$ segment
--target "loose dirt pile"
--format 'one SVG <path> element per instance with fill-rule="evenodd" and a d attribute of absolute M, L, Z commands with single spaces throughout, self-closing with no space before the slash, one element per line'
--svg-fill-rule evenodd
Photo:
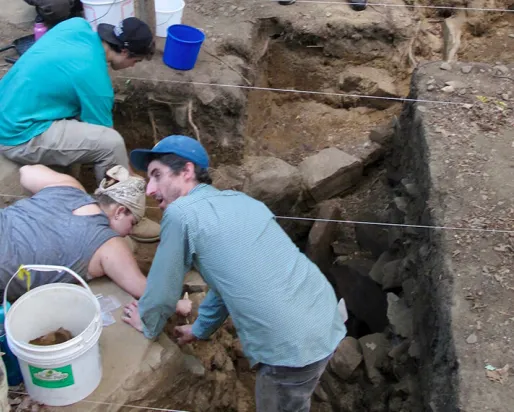
<path fill-rule="evenodd" d="M 40 346 L 48 346 L 60 344 L 72 339 L 73 339 L 71 332 L 61 327 L 55 331 L 50 332 L 33 340 L 29 341 L 29 344 Z"/>

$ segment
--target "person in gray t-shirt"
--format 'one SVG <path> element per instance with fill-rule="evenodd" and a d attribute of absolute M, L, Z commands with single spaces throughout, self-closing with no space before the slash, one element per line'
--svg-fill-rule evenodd
<path fill-rule="evenodd" d="M 146 284 L 146 279 L 140 270 L 127 242 L 122 238 L 130 233 L 133 227 L 144 214 L 145 204 L 145 182 L 141 177 L 129 176 L 128 171 L 119 165 L 110 170 L 94 197 L 88 195 L 82 185 L 73 177 L 58 173 L 41 164 L 20 167 L 20 182 L 33 196 L 20 200 L 11 206 L 0 210 L 0 291 L 3 295 L 6 284 L 21 265 L 37 264 L 44 265 L 58 265 L 70 268 L 86 280 L 106 275 L 130 294 L 138 298 L 143 294 Z M 74 282 L 74 278 L 64 273 L 42 272 L 31 272 L 32 288 L 52 282 Z M 17 278 L 9 285 L 8 298 L 12 302 L 27 290 L 25 282 Z"/>

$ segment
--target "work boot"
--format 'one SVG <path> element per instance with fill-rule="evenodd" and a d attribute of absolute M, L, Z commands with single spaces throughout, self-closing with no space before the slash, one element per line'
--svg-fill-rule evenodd
<path fill-rule="evenodd" d="M 145 243 L 150 243 L 159 241 L 160 237 L 160 225 L 157 223 L 145 217 L 143 217 L 139 223 L 135 225 L 131 232 L 130 237 L 138 242 Z"/>
<path fill-rule="evenodd" d="M 277 2 L 281 5 L 290 5 L 295 3 L 297 1 L 295 0 L 281 0 Z"/>

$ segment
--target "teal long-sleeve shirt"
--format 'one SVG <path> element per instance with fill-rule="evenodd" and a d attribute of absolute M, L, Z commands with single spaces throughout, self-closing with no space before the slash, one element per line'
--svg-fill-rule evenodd
<path fill-rule="evenodd" d="M 77 118 L 84 122 L 109 127 L 113 126 L 112 110 L 114 102 L 114 92 L 108 70 L 108 65 L 101 39 L 92 29 L 88 22 L 81 18 L 72 18 L 57 25 L 47 32 L 26 52 L 21 57 L 0 81 L 0 145 L 15 146 L 26 142 L 48 130 L 54 120 Z"/>
<path fill-rule="evenodd" d="M 346 334 L 346 328 L 337 307 L 337 300 L 332 287 L 318 268 L 296 246 L 275 220 L 271 211 L 262 203 L 242 193 L 234 191 L 220 191 L 209 185 L 199 184 L 186 196 L 181 197 L 166 208 L 161 224 L 161 242 L 157 250 L 148 278 L 146 290 L 139 303 L 145 337 L 152 339 L 161 333 L 168 318 L 174 313 L 176 304 L 180 298 L 184 276 L 193 267 L 199 271 L 210 288 L 199 309 L 199 315 L 193 326 L 193 334 L 200 339 L 206 339 L 223 324 L 227 316 L 231 316 L 245 354 L 253 365 L 259 363 L 282 366 L 301 367 L 322 359 L 331 354 Z"/>

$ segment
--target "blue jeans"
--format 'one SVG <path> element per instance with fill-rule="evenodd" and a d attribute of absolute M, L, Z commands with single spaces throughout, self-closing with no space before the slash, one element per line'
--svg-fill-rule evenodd
<path fill-rule="evenodd" d="M 325 358 L 304 367 L 297 368 L 293 367 L 274 366 L 263 364 L 258 367 L 256 382 L 256 412 L 309 412 L 311 403 L 311 397 L 316 387 L 319 380 L 332 356 L 332 354 Z"/>

